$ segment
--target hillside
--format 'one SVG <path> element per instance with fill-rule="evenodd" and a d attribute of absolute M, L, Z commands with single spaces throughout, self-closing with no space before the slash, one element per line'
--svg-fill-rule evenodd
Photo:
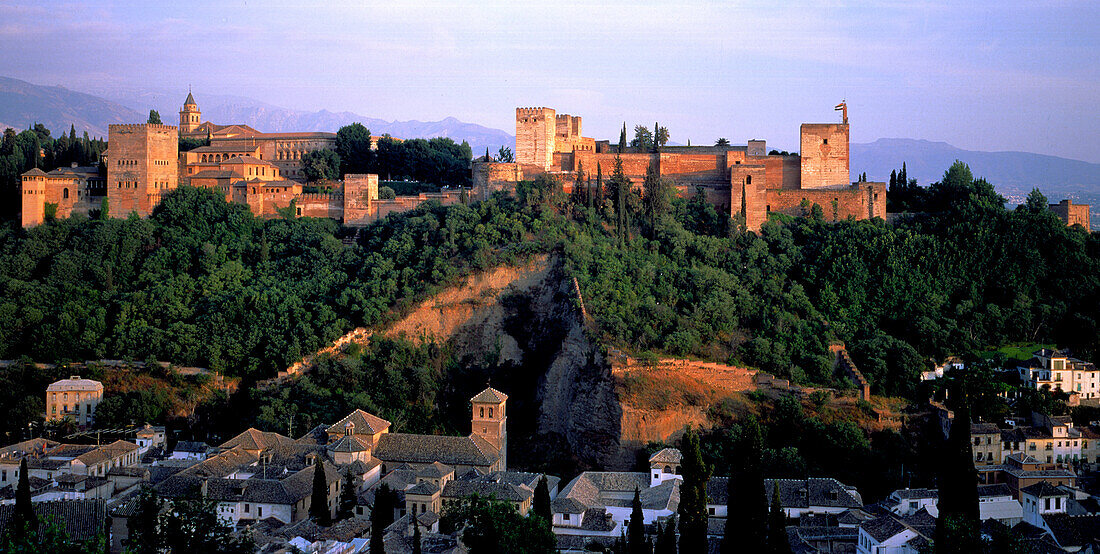
<path fill-rule="evenodd" d="M 96 96 L 69 90 L 59 86 L 42 86 L 0 76 L 0 129 L 11 127 L 17 130 L 26 129 L 35 123 L 42 123 L 56 135 L 69 130 L 71 124 L 79 134 L 87 131 L 90 135 L 106 137 L 108 124 L 145 122 L 148 112 L 142 113 Z"/>

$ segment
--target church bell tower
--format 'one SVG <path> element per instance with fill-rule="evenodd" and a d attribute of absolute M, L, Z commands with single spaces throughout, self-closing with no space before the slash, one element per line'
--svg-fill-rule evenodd
<path fill-rule="evenodd" d="M 180 117 L 179 131 L 181 135 L 191 133 L 197 129 L 201 123 L 201 114 L 190 91 L 189 92 L 182 109 L 179 113 Z"/>
<path fill-rule="evenodd" d="M 506 415 L 505 411 L 506 407 L 507 395 L 489 386 L 471 399 L 472 409 L 472 434 L 485 440 L 500 450 L 501 470 L 507 470 L 506 456 L 507 452 Z"/>

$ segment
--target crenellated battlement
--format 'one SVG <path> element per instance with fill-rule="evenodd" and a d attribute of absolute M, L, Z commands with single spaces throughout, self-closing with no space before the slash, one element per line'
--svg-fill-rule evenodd
<path fill-rule="evenodd" d="M 517 116 L 536 116 L 545 115 L 549 112 L 553 111 L 553 108 L 541 107 L 518 107 L 516 110 Z"/>
<path fill-rule="evenodd" d="M 341 193 L 334 192 L 332 193 L 302 193 L 295 196 L 296 199 L 323 201 L 332 201 L 337 200 L 342 201 L 344 195 Z"/>
<path fill-rule="evenodd" d="M 109 124 L 109 132 L 113 129 L 120 131 L 136 131 L 148 129 L 157 130 L 170 131 L 174 132 L 178 130 L 177 126 L 162 124 L 155 124 L 146 123 L 142 124 Z"/>

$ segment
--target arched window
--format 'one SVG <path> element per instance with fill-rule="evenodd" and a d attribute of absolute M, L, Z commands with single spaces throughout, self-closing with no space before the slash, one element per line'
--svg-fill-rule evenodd
<path fill-rule="evenodd" d="M 752 179 L 751 175 L 747 176 L 746 177 L 746 184 L 752 184 Z"/>
<path fill-rule="evenodd" d="M 69 192 L 68 188 L 64 188 L 63 191 L 63 199 L 68 199 L 69 197 Z"/>
<path fill-rule="evenodd" d="M 485 410 L 484 407 L 481 407 L 480 410 L 480 417 L 484 418 L 485 414 Z"/>
<path fill-rule="evenodd" d="M 493 418 L 493 408 L 491 407 L 489 407 L 489 418 Z"/>
<path fill-rule="evenodd" d="M 671 467 L 667 465 L 664 468 L 663 472 L 666 473 L 672 473 Z"/>

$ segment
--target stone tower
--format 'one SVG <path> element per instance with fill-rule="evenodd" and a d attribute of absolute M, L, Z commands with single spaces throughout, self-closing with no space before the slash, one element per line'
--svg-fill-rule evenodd
<path fill-rule="evenodd" d="M 834 124 L 808 124 L 801 124 L 800 132 L 801 172 L 801 188 L 809 189 L 851 184 L 849 172 L 849 127 L 848 123 Z"/>
<path fill-rule="evenodd" d="M 550 170 L 553 160 L 557 127 L 556 113 L 554 109 L 542 107 L 533 108 L 516 108 L 516 152 L 515 159 L 517 163 L 536 165 L 546 171 Z"/>
<path fill-rule="evenodd" d="M 35 226 L 44 222 L 45 214 L 46 182 L 46 173 L 39 169 L 35 168 L 23 174 L 21 178 L 21 223 L 24 228 Z"/>
<path fill-rule="evenodd" d="M 345 225 L 366 225 L 375 219 L 377 209 L 373 204 L 379 200 L 379 179 L 377 174 L 345 174 L 344 179 L 343 209 Z"/>
<path fill-rule="evenodd" d="M 201 123 L 201 114 L 190 91 L 189 92 L 182 109 L 179 113 L 180 117 L 179 131 L 181 135 L 193 132 L 198 128 Z"/>
<path fill-rule="evenodd" d="M 507 452 L 506 415 L 506 407 L 507 395 L 489 386 L 471 399 L 472 409 L 472 434 L 481 438 L 500 449 L 501 461 L 501 470 L 507 470 L 506 456 Z M 552 116 L 549 121 L 553 122 Z"/>
<path fill-rule="evenodd" d="M 153 124 L 109 124 L 109 139 L 110 151 L 107 166 L 107 191 L 109 214 L 114 217 L 127 218 L 132 211 L 141 216 L 148 216 L 164 195 L 178 186 L 178 132 L 175 126 Z"/>

